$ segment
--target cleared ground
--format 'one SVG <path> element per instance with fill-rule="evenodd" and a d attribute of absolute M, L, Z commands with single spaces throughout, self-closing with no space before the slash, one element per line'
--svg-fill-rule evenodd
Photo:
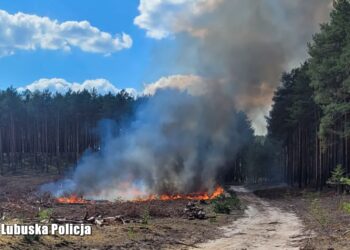
<path fill-rule="evenodd" d="M 196 202 L 196 206 L 201 207 L 209 218 L 202 220 L 189 220 L 184 210 L 189 202 L 185 200 L 140 202 L 102 202 L 83 204 L 58 204 L 52 197 L 39 195 L 37 191 L 41 184 L 54 180 L 56 176 L 13 176 L 9 177 L 0 177 L 0 212 L 2 216 L 0 223 L 12 224 L 16 223 L 21 224 L 46 223 L 42 211 L 50 211 L 50 217 L 80 220 L 87 215 L 92 216 L 100 215 L 104 217 L 120 215 L 126 220 L 125 224 L 116 222 L 109 225 L 101 226 L 93 225 L 93 235 L 84 237 L 62 236 L 19 237 L 7 236 L 0 236 L 0 249 L 186 249 L 201 242 L 221 237 L 222 233 L 218 228 L 231 223 L 243 215 L 243 210 L 234 210 L 230 215 L 216 214 L 213 210 L 213 205 L 209 202 Z"/>
<path fill-rule="evenodd" d="M 124 224 L 117 222 L 102 226 L 93 225 L 93 236 L 78 237 L 68 236 L 54 236 L 26 237 L 0 236 L 0 249 L 227 249 L 322 249 L 349 249 L 350 243 L 350 195 L 338 195 L 332 190 L 320 192 L 280 187 L 251 192 L 247 192 L 245 188 L 236 188 L 244 209 L 232 211 L 230 215 L 216 214 L 211 203 L 196 202 L 196 205 L 204 210 L 209 218 L 202 220 L 189 220 L 184 210 L 189 201 L 183 200 L 172 201 L 130 202 L 103 202 L 83 204 L 58 204 L 53 197 L 38 195 L 37 191 L 41 184 L 49 182 L 58 178 L 57 176 L 10 176 L 0 178 L 0 223 L 21 224 L 46 223 L 42 211 L 50 211 L 50 216 L 57 218 L 63 218 L 78 220 L 88 215 L 93 216 L 99 214 L 105 217 L 120 215 L 128 222 Z"/>

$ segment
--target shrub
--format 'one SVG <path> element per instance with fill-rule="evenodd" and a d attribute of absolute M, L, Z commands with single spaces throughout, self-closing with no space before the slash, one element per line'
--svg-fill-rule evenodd
<path fill-rule="evenodd" d="M 39 211 L 38 214 L 39 219 L 41 220 L 45 220 L 50 219 L 51 216 L 53 212 L 53 209 L 51 208 L 47 208 L 49 209 L 44 209 Z"/>
<path fill-rule="evenodd" d="M 342 208 L 346 213 L 350 214 L 350 202 L 346 202 L 342 203 Z"/>
<path fill-rule="evenodd" d="M 340 180 L 341 184 L 347 185 L 350 186 L 350 178 L 344 177 L 343 176 Z"/>
<path fill-rule="evenodd" d="M 38 242 L 40 238 L 39 235 L 26 235 L 22 237 L 24 238 L 23 239 L 25 243 L 27 243 L 31 244 L 36 241 L 37 242 Z"/>
<path fill-rule="evenodd" d="M 328 183 L 333 184 L 338 184 L 342 183 L 342 180 L 343 182 L 345 172 L 341 164 L 338 164 L 334 170 L 332 171 L 331 176 L 328 181 Z"/>
<path fill-rule="evenodd" d="M 144 213 L 142 215 L 142 224 L 148 224 L 148 223 L 150 219 L 150 213 L 148 208 L 147 207 L 144 211 Z"/>
<path fill-rule="evenodd" d="M 212 201 L 212 203 L 214 207 L 214 212 L 217 213 L 230 214 L 231 210 L 234 209 L 239 209 L 241 208 L 240 201 L 236 195 L 234 194 L 232 194 L 228 197 L 222 195 L 216 198 Z"/>

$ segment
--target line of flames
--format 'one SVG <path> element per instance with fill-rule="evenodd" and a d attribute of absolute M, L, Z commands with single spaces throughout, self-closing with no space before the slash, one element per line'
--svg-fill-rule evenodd
<path fill-rule="evenodd" d="M 74 194 L 72 195 L 71 195 L 67 197 L 60 197 L 55 200 L 59 203 L 72 204 L 83 204 L 88 202 L 88 201 Z"/>
<path fill-rule="evenodd" d="M 224 189 L 222 187 L 218 186 L 212 193 L 204 192 L 206 193 L 202 193 L 180 194 L 174 194 L 170 195 L 166 194 L 160 195 L 150 195 L 146 197 L 140 197 L 133 200 L 131 201 L 136 202 L 142 202 L 158 200 L 164 201 L 177 200 L 210 200 L 215 198 L 223 194 L 224 193 Z M 57 202 L 59 203 L 72 204 L 83 204 L 88 203 L 88 201 L 76 195 L 72 195 L 68 197 L 63 197 L 57 198 Z"/>
<path fill-rule="evenodd" d="M 210 200 L 215 198 L 223 194 L 224 193 L 224 189 L 222 187 L 218 186 L 211 194 L 207 192 L 203 193 L 182 194 L 175 194 L 171 195 L 165 194 L 157 196 L 158 195 L 151 195 L 147 197 L 141 197 L 134 200 L 133 201 L 137 202 L 141 202 L 157 200 L 167 201 L 172 200 Z"/>

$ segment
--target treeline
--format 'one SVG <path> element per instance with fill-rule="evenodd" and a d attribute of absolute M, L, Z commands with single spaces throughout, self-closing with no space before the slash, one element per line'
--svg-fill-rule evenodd
<path fill-rule="evenodd" d="M 17 172 L 24 169 L 43 171 L 49 171 L 53 166 L 59 173 L 67 166 L 76 163 L 83 152 L 87 150 L 98 151 L 100 144 L 100 139 L 97 130 L 100 121 L 104 119 L 112 119 L 118 126 L 132 117 L 134 109 L 142 99 L 134 99 L 125 91 L 115 94 L 99 95 L 95 92 L 84 91 L 80 92 L 68 92 L 64 94 L 45 92 L 34 92 L 26 91 L 20 94 L 13 88 L 9 88 L 0 92 L 0 174 Z"/>
<path fill-rule="evenodd" d="M 314 186 L 322 188 L 330 176 L 331 171 L 340 163 L 348 175 L 350 174 L 350 143 L 349 139 L 350 129 L 350 0 L 339 0 L 334 2 L 334 6 L 329 23 L 322 24 L 320 32 L 313 37 L 313 41 L 308 46 L 310 58 L 299 67 L 283 75 L 281 87 L 277 89 L 273 100 L 274 104 L 268 119 L 268 135 L 270 139 L 275 139 L 281 143 L 282 151 L 282 161 L 284 177 L 289 184 L 302 186 Z"/>
<path fill-rule="evenodd" d="M 39 173 L 63 173 L 70 167 L 75 167 L 81 156 L 87 151 L 94 152 L 99 151 L 104 139 L 124 132 L 130 122 L 134 121 L 134 115 L 138 107 L 145 104 L 151 97 L 132 97 L 125 91 L 115 94 L 99 95 L 95 92 L 90 92 L 86 90 L 79 92 L 70 91 L 64 94 L 47 92 L 19 92 L 13 88 L 9 88 L 0 92 L 0 175 L 8 174 Z M 246 114 L 242 112 L 233 112 L 236 133 L 240 135 L 239 147 L 235 148 L 232 152 L 228 152 L 227 162 L 222 168 L 218 177 L 221 181 L 228 183 L 261 182 L 271 180 L 272 177 L 277 176 L 278 170 L 270 167 L 276 166 L 270 152 L 274 150 L 273 145 L 263 137 L 256 137 Z"/>

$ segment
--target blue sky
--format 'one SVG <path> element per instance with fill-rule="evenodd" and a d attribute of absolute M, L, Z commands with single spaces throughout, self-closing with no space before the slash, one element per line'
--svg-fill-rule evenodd
<path fill-rule="evenodd" d="M 139 14 L 138 10 L 139 0 L 105 0 L 101 1 L 91 0 L 20 0 L 0 1 L 0 9 L 5 11 L 12 15 L 18 12 L 40 16 L 45 16 L 60 23 L 67 21 L 80 21 L 87 20 L 93 26 L 112 35 L 124 32 L 132 37 L 133 43 L 131 48 L 118 51 L 108 56 L 100 53 L 87 53 L 75 48 L 68 52 L 60 50 L 18 50 L 12 55 L 0 57 L 0 89 L 6 88 L 11 85 L 15 87 L 24 86 L 42 78 L 62 78 L 70 82 L 82 82 L 88 79 L 105 78 L 120 88 L 131 88 L 141 89 L 143 83 L 149 83 L 155 81 L 161 76 L 176 73 L 176 69 L 162 64 L 155 68 L 155 52 L 158 47 L 171 47 L 174 43 L 173 39 L 166 39 L 160 40 L 148 38 L 145 31 L 134 25 L 134 18 Z"/>
<path fill-rule="evenodd" d="M 276 8 L 270 8 L 272 5 L 259 5 L 258 10 L 266 14 L 265 22 L 261 23 L 262 32 L 258 32 L 250 25 L 256 23 L 256 0 L 246 1 L 244 5 L 239 1 L 205 0 L 33 0 L 2 0 L 0 4 L 0 90 L 12 86 L 19 89 L 60 91 L 64 92 L 70 89 L 75 91 L 96 89 L 100 94 L 112 92 L 117 94 L 122 88 L 134 94 L 154 94 L 158 89 L 167 88 L 187 90 L 195 95 L 204 92 L 209 79 L 215 78 L 210 84 L 223 83 L 231 91 L 235 104 L 241 109 L 248 112 L 248 116 L 262 128 L 266 125 L 265 117 L 271 105 L 273 92 L 279 84 L 278 80 L 283 70 L 306 57 L 305 49 L 307 41 L 318 29 L 318 24 L 328 19 L 330 0 L 313 0 L 315 1 L 295 0 L 296 4 L 289 5 L 289 1 L 271 1 Z M 258 48 L 266 48 L 266 41 L 271 41 L 271 51 L 276 51 L 280 58 L 262 65 L 253 58 L 261 57 L 262 52 Z M 254 73 L 259 75 L 259 82 L 246 83 L 245 71 L 254 67 L 259 69 Z M 300 20 L 307 20 L 300 30 Z M 243 25 L 249 25 L 244 28 L 247 32 L 242 33 Z M 246 43 L 253 38 L 255 43 Z M 300 13 L 293 16 L 289 13 Z M 247 50 L 251 53 L 240 53 Z"/>

